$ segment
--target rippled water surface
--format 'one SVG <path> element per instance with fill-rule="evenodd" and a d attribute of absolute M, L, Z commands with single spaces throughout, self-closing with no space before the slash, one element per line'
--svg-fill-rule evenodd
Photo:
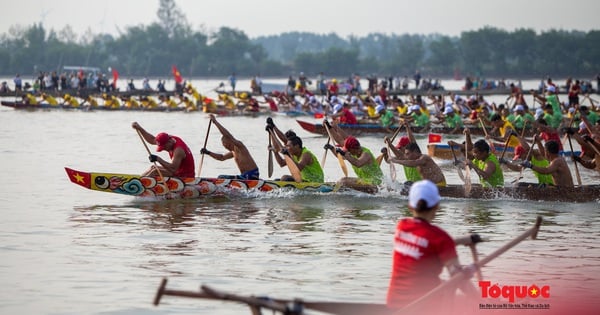
<path fill-rule="evenodd" d="M 393 192 L 383 192 L 374 196 L 346 193 L 336 195 L 295 193 L 251 194 L 186 201 L 153 202 L 83 189 L 70 183 L 62 167 L 67 166 L 84 171 L 123 173 L 137 173 L 148 168 L 147 153 L 129 123 L 138 121 L 151 132 L 165 131 L 182 136 L 197 154 L 202 146 L 208 122 L 205 114 L 54 111 L 29 112 L 0 109 L 0 149 L 2 181 L 0 185 L 0 283 L 0 314 L 249 314 L 247 308 L 231 303 L 170 297 L 164 297 L 160 306 L 154 307 L 151 302 L 162 277 L 169 277 L 168 289 L 197 290 L 202 283 L 240 294 L 254 294 L 285 298 L 301 297 L 310 300 L 384 302 L 391 266 L 391 245 L 395 224 L 399 218 L 408 215 L 405 198 Z M 600 218 L 598 202 L 580 204 L 527 202 L 500 198 L 492 201 L 445 199 L 435 222 L 454 236 L 477 232 L 489 241 L 478 245 L 479 254 L 484 257 L 533 225 L 538 214 L 545 218 L 537 241 L 526 240 L 482 269 L 485 277 L 494 283 L 521 285 L 551 285 L 553 294 L 550 303 L 555 308 L 574 295 L 583 300 L 582 308 L 600 307 L 597 301 L 600 284 Z M 267 142 L 263 118 L 230 118 L 219 119 L 236 136 L 245 142 L 261 167 L 266 170 Z M 283 129 L 295 128 L 306 144 L 320 157 L 326 139 L 303 132 L 292 118 L 277 116 L 274 121 Z M 232 161 L 220 162 L 206 158 L 202 176 L 238 173 Z M 336 160 L 328 157 L 325 179 L 335 180 L 342 175 Z M 362 137 L 361 143 L 377 152 L 382 145 L 381 137 Z M 212 130 L 207 149 L 222 151 L 218 131 Z M 442 162 L 449 183 L 461 183 L 450 164 Z M 462 263 L 472 263 L 470 250 L 462 246 L 458 248 Z M 600 176 L 583 171 L 583 180 L 598 184 Z M 275 177 L 284 174 L 286 169 L 275 169 Z M 517 173 L 508 173 L 507 180 L 517 177 Z"/>

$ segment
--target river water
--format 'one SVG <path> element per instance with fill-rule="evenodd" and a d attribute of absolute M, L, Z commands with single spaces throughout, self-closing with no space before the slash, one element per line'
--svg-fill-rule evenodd
<path fill-rule="evenodd" d="M 169 277 L 167 288 L 194 291 L 202 284 L 239 294 L 315 300 L 383 303 L 391 269 L 392 238 L 397 220 L 407 215 L 406 198 L 390 191 L 371 195 L 347 193 L 334 195 L 293 193 L 253 194 L 185 201 L 150 202 L 124 196 L 86 190 L 70 183 L 63 168 L 67 166 L 84 171 L 123 173 L 139 173 L 149 166 L 145 149 L 130 124 L 136 120 L 152 133 L 164 131 L 183 137 L 196 154 L 202 146 L 209 120 L 204 113 L 97 112 L 69 111 L 17 111 L 4 107 L 0 111 L 0 170 L 3 179 L 0 185 L 0 283 L 0 314 L 249 314 L 248 309 L 234 303 L 166 297 L 158 308 L 151 304 L 161 278 Z M 500 198 L 492 201 L 445 199 L 435 222 L 455 237 L 477 232 L 489 241 L 477 245 L 480 256 L 484 257 L 533 225 L 537 216 L 543 216 L 544 221 L 537 240 L 525 240 L 483 269 L 484 278 L 498 285 L 550 286 L 550 298 L 526 299 L 518 302 L 549 304 L 550 310 L 528 310 L 527 314 L 594 313 L 600 306 L 600 221 L 599 202 L 578 204 L 520 201 Z M 267 142 L 263 117 L 225 117 L 219 119 L 237 137 L 246 143 L 261 168 L 266 173 Z M 275 116 L 275 122 L 284 130 L 294 128 L 320 159 L 325 138 L 304 132 L 291 117 Z M 238 173 L 232 161 L 221 162 L 206 157 L 201 176 Z M 329 156 L 325 168 L 326 180 L 337 180 L 342 173 L 336 160 Z M 207 149 L 222 152 L 219 132 L 213 127 Z M 362 137 L 361 143 L 377 152 L 382 145 L 382 138 Z M 457 185 L 461 181 L 447 162 L 441 162 L 449 183 Z M 583 182 L 599 184 L 600 176 L 581 169 Z M 459 246 L 460 261 L 465 264 L 473 262 L 468 248 Z M 508 303 L 504 298 L 486 298 L 487 303 Z M 207 80 L 202 86 L 208 90 L 216 82 Z M 274 177 L 286 174 L 285 169 L 276 169 Z M 388 168 L 383 164 L 386 179 L 391 186 Z M 517 173 L 507 173 L 507 181 L 516 177 Z M 480 314 L 492 314 L 491 310 L 481 310 Z"/>

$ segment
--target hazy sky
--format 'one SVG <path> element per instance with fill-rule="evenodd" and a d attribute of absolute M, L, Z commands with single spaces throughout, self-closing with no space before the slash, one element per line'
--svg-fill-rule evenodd
<path fill-rule="evenodd" d="M 578 0 L 568 1 L 546 0 L 373 0 L 364 1 L 314 0 L 214 0 L 210 1 L 194 0 L 176 0 L 178 7 L 183 11 L 194 30 L 214 31 L 223 26 L 243 30 L 250 38 L 292 31 L 303 31 L 322 34 L 334 32 L 343 37 L 350 35 L 362 36 L 375 32 L 390 34 L 425 34 L 438 33 L 446 35 L 457 35 L 466 30 L 475 30 L 487 25 L 512 31 L 518 28 L 531 28 L 537 31 L 556 29 L 587 31 L 600 28 L 600 0 Z M 69 23 L 77 34 L 82 34 L 89 28 L 94 33 L 110 33 L 116 35 L 128 26 L 147 24 L 157 21 L 158 0 L 102 0 L 98 1 L 80 0 L 2 0 L 0 16 L 0 34 L 6 33 L 14 25 L 28 26 L 40 22 L 48 29 L 60 30 Z"/>

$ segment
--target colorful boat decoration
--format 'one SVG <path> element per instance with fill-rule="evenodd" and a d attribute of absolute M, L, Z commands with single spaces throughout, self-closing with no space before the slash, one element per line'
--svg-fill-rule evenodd
<path fill-rule="evenodd" d="M 428 143 L 427 146 L 427 151 L 429 156 L 440 159 L 446 160 L 450 160 L 454 159 L 451 147 L 449 145 L 440 143 Z M 515 148 L 510 146 L 506 148 L 504 159 L 513 159 Z M 581 153 L 581 151 L 561 151 L 560 154 L 566 157 L 570 157 L 574 154 L 578 157 Z M 495 144 L 494 149 L 497 156 L 500 156 L 504 149 L 504 144 Z M 457 146 L 454 150 L 458 156 L 463 156 Z"/>
<path fill-rule="evenodd" d="M 357 136 L 362 135 L 392 134 L 396 130 L 398 126 L 383 127 L 382 125 L 369 123 L 361 123 L 357 124 L 339 124 L 337 125 L 347 133 Z M 296 119 L 297 123 L 305 130 L 309 132 L 326 136 L 327 133 L 324 127 L 321 123 L 314 123 Z M 441 134 L 451 134 L 454 128 L 439 126 L 433 126 L 428 130 L 423 130 L 422 128 L 413 126 L 411 129 L 414 134 L 425 134 L 431 132 Z M 468 127 L 472 135 L 484 136 L 484 130 L 478 126 L 473 125 Z M 525 131 L 525 136 L 533 136 L 533 129 L 529 129 Z"/>
<path fill-rule="evenodd" d="M 330 192 L 334 190 L 336 183 L 321 183 L 276 181 L 266 180 L 245 180 L 214 178 L 189 178 L 167 177 L 163 178 L 157 177 L 126 174 L 104 173 L 92 173 L 80 171 L 65 167 L 68 176 L 72 183 L 79 185 L 87 189 L 140 197 L 145 197 L 167 199 L 184 199 L 199 198 L 203 196 L 226 194 L 232 191 L 250 191 L 267 192 L 284 189 L 291 189 L 314 192 Z"/>
<path fill-rule="evenodd" d="M 287 189 L 304 192 L 319 193 L 335 193 L 339 191 L 349 192 L 347 186 L 342 189 L 331 182 L 327 183 L 295 182 L 264 180 L 245 180 L 214 178 L 186 178 L 168 177 L 164 178 L 126 174 L 106 173 L 89 173 L 65 167 L 66 172 L 71 182 L 87 189 L 139 197 L 145 197 L 157 199 L 191 199 L 209 196 L 234 194 L 238 192 L 269 192 Z M 522 185 L 499 188 L 484 188 L 479 185 L 472 185 L 469 195 L 465 195 L 464 185 L 449 185 L 445 187 L 440 187 L 440 196 L 448 198 L 493 199 L 510 199 L 542 201 L 577 202 L 589 202 L 600 201 L 600 185 L 586 185 L 573 188 L 539 187 L 534 184 L 520 184 Z M 408 188 L 401 184 L 400 187 L 390 191 L 396 191 L 399 196 L 407 195 Z M 376 190 L 370 190 L 365 187 L 352 187 L 353 190 L 371 194 L 376 193 Z"/>

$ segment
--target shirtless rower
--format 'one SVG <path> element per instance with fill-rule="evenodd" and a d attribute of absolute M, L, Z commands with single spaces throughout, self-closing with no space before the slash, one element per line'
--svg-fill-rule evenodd
<path fill-rule="evenodd" d="M 524 161 L 521 165 L 526 168 L 529 168 L 541 174 L 551 174 L 553 179 L 553 184 L 557 187 L 570 188 L 574 187 L 572 176 L 569 168 L 564 158 L 559 155 L 559 146 L 556 141 L 550 140 L 544 144 L 546 156 L 550 163 L 547 167 L 534 166 L 530 161 Z"/>
<path fill-rule="evenodd" d="M 446 183 L 445 176 L 440 168 L 433 160 L 430 156 L 421 153 L 421 151 L 417 143 L 409 143 L 405 149 L 405 155 L 406 159 L 402 159 L 395 157 L 391 157 L 391 161 L 405 166 L 416 167 L 421 177 L 431 181 L 439 187 L 445 187 Z"/>

